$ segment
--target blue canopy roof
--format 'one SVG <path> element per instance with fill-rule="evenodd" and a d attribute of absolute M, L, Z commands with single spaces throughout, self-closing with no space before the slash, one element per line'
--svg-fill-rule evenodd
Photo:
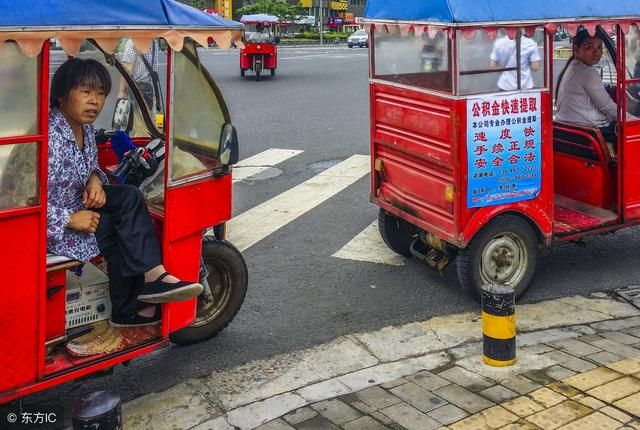
<path fill-rule="evenodd" d="M 0 27 L 130 27 L 179 28 L 179 27 L 202 28 L 218 27 L 222 28 L 239 29 L 243 27 L 241 23 L 212 15 L 173 0 L 0 0 Z"/>
<path fill-rule="evenodd" d="M 541 21 L 554 19 L 597 18 L 616 18 L 628 17 L 635 18 L 640 16 L 640 0 L 566 0 L 562 1 L 554 0 L 400 0 L 368 0 L 365 13 L 365 18 L 371 20 L 425 21 L 430 22 L 457 23 L 501 22 L 518 21 Z"/>

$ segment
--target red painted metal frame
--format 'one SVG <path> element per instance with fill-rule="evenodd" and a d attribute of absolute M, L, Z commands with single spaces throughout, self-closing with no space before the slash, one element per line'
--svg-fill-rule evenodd
<path fill-rule="evenodd" d="M 240 69 L 249 69 L 253 68 L 253 58 L 257 55 L 262 55 L 263 59 L 263 69 L 277 69 L 277 45 L 269 43 L 245 43 L 245 48 L 242 48 L 240 52 Z"/>

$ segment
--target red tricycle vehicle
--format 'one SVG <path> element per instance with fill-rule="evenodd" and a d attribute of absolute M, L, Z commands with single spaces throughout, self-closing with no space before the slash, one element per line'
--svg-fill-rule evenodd
<path fill-rule="evenodd" d="M 223 48 L 241 37 L 242 24 L 212 16 L 171 0 L 153 0 L 132 5 L 128 0 L 90 3 L 71 0 L 63 2 L 3 2 L 0 20 L 0 241 L 0 403 L 99 372 L 174 342 L 185 345 L 210 338 L 227 326 L 239 311 L 247 290 L 247 268 L 241 253 L 225 238 L 225 224 L 231 217 L 232 178 L 231 165 L 238 161 L 237 135 L 218 86 L 200 62 L 196 42 L 205 48 L 211 38 Z M 107 276 L 99 259 L 83 264 L 60 255 L 47 255 L 48 110 L 50 77 L 54 70 L 71 56 L 98 60 L 107 68 L 114 86 L 96 123 L 100 167 L 122 182 L 140 184 L 162 248 L 163 266 L 182 279 L 199 280 L 205 290 L 198 298 L 162 305 L 161 323 L 147 337 L 117 337 L 118 346 L 93 355 L 74 354 L 69 345 L 80 348 L 109 333 L 110 303 Z M 125 49 L 139 57 L 152 49 L 153 64 L 137 63 L 153 78 L 146 86 L 136 79 L 139 72 L 123 63 Z M 111 143 L 114 128 L 128 133 L 137 149 L 129 152 L 119 165 Z M 143 88 L 154 93 L 147 98 Z M 77 343 L 82 336 L 88 343 Z"/>
<path fill-rule="evenodd" d="M 275 72 L 277 67 L 277 43 L 279 43 L 279 38 L 276 34 L 276 25 L 279 19 L 274 16 L 263 14 L 258 14 L 254 15 L 242 15 L 241 22 L 245 24 L 244 45 L 240 52 L 240 73 L 243 78 L 247 70 L 251 70 L 255 73 L 256 81 L 260 81 L 262 73 L 265 69 L 269 70 L 271 76 L 275 76 Z"/>
<path fill-rule="evenodd" d="M 640 87 L 640 11 L 634 1 L 597 2 L 578 0 L 562 5 L 549 1 L 530 3 L 499 0 L 484 8 L 469 0 L 405 1 L 369 0 L 364 21 L 370 39 L 371 200 L 380 207 L 378 222 L 382 238 L 395 253 L 418 258 L 440 271 L 455 260 L 460 285 L 478 299 L 484 284 L 497 283 L 511 285 L 517 298 L 528 289 L 541 262 L 542 249 L 639 224 L 640 220 L 640 149 L 639 91 Z M 584 108 L 575 108 L 571 116 L 556 115 L 570 103 L 563 99 L 570 86 L 578 88 L 576 67 L 597 81 L 588 90 L 605 96 L 599 99 L 608 110 L 606 115 L 593 103 Z M 586 62 L 576 56 L 584 55 L 577 35 L 604 49 Z M 607 116 L 607 123 L 591 124 L 571 119 L 591 114 L 600 121 Z M 573 42 L 563 36 L 568 33 L 574 37 Z M 562 69 L 571 71 L 561 78 Z"/>

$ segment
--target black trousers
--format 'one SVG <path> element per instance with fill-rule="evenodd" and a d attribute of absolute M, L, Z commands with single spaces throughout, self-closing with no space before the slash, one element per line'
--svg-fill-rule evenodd
<path fill-rule="evenodd" d="M 100 251 L 107 262 L 110 296 L 114 313 L 124 317 L 135 315 L 142 305 L 136 298 L 144 284 L 144 273 L 162 263 L 161 249 L 142 193 L 135 187 L 128 185 L 103 185 L 106 196 L 106 204 L 98 210 L 101 216 L 99 224 L 95 233 Z"/>

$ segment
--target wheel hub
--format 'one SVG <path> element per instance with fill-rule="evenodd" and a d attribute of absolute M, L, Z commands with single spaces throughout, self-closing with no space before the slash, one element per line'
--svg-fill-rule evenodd
<path fill-rule="evenodd" d="M 484 283 L 501 283 L 509 285 L 517 285 L 524 275 L 527 265 L 527 258 L 525 245 L 521 239 L 514 235 L 506 234 L 502 234 L 493 238 L 487 245 L 482 253 L 481 268 L 481 276 Z"/>

